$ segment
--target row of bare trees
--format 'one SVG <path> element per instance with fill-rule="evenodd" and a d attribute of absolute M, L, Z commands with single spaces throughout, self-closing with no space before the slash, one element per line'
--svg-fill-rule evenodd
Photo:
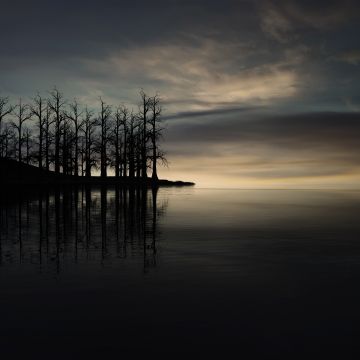
<path fill-rule="evenodd" d="M 86 106 L 81 106 L 75 98 L 71 103 L 67 101 L 58 89 L 54 88 L 46 98 L 37 93 L 30 103 L 25 103 L 20 99 L 16 105 L 11 104 L 7 97 L 0 97 L 0 156 L 6 158 L 12 158 L 28 164 L 37 164 L 39 168 L 69 175 L 90 177 L 96 170 L 100 170 L 101 177 L 106 177 L 110 168 L 114 170 L 114 175 L 119 178 L 147 178 L 148 168 L 152 169 L 152 179 L 157 180 L 157 163 L 167 164 L 164 154 L 159 145 L 163 132 L 161 98 L 157 95 L 150 97 L 141 89 L 138 111 L 130 110 L 125 104 L 114 108 L 106 103 L 103 99 L 99 97 L 99 109 L 97 113 Z"/>

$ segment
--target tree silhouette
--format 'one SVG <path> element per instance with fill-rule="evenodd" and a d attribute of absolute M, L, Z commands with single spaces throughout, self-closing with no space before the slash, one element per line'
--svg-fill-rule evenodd
<path fill-rule="evenodd" d="M 60 174 L 60 148 L 61 126 L 62 122 L 64 118 L 62 111 L 65 104 L 66 103 L 61 92 L 55 87 L 50 93 L 50 99 L 48 100 L 48 104 L 50 108 L 54 113 L 55 133 L 55 160 L 54 158 L 55 166 L 55 172 Z"/>
<path fill-rule="evenodd" d="M 107 164 L 108 166 L 107 148 L 109 137 L 110 123 L 111 107 L 108 105 L 100 98 L 101 109 L 99 114 L 98 123 L 100 127 L 100 137 L 99 141 L 100 159 L 100 167 L 101 177 L 107 177 Z"/>
<path fill-rule="evenodd" d="M 96 126 L 96 122 L 93 118 L 93 112 L 86 107 L 83 117 L 83 126 L 81 129 L 84 134 L 85 140 L 84 156 L 85 168 L 85 175 L 90 178 L 91 174 L 91 169 L 95 164 L 95 160 L 93 154 L 95 153 L 94 142 L 95 141 L 94 136 Z"/>
<path fill-rule="evenodd" d="M 86 107 L 82 108 L 76 99 L 68 103 L 61 92 L 55 87 L 50 93 L 47 99 L 38 94 L 26 105 L 21 98 L 16 106 L 11 105 L 7 97 L 0 97 L 0 121 L 1 127 L 0 157 L 14 157 L 21 163 L 25 159 L 23 153 L 26 144 L 26 162 L 30 164 L 35 162 L 40 169 L 54 169 L 57 174 L 62 173 L 68 175 L 91 177 L 93 168 L 99 169 L 101 178 L 107 177 L 109 166 L 113 169 L 116 178 L 125 180 L 130 179 L 140 184 L 147 181 L 147 169 L 152 167 L 152 178 L 155 183 L 158 179 L 157 168 L 159 161 L 166 165 L 164 154 L 159 145 L 163 132 L 161 99 L 159 95 L 149 96 L 141 89 L 140 94 L 140 102 L 137 113 L 123 105 L 119 106 L 112 113 L 112 107 L 100 97 L 98 117 L 94 117 L 95 111 Z M 25 128 L 24 123 L 32 117 L 35 121 L 34 125 Z M 4 119 L 8 116 L 13 120 L 4 127 Z"/>
<path fill-rule="evenodd" d="M 44 141 L 45 127 L 47 119 L 45 115 L 44 117 L 46 103 L 40 95 L 41 94 L 37 94 L 35 98 L 33 100 L 33 104 L 30 105 L 31 113 L 31 114 L 37 118 L 37 127 L 39 132 L 38 137 L 38 164 L 39 168 L 43 168 L 43 145 Z"/>
<path fill-rule="evenodd" d="M 148 117 L 148 113 L 150 110 L 150 106 L 151 100 L 142 89 L 140 93 L 141 102 L 139 108 L 139 120 L 140 118 L 142 123 L 141 126 L 141 168 L 142 178 L 145 179 L 147 178 L 147 139 L 148 135 L 147 130 Z"/>
<path fill-rule="evenodd" d="M 0 152 L 0 156 L 6 158 L 11 157 L 11 143 L 13 142 L 15 135 L 12 127 L 11 124 L 6 123 L 4 127 L 4 129 L 1 134 Z"/>
<path fill-rule="evenodd" d="M 0 133 L 2 129 L 2 123 L 5 117 L 13 112 L 14 108 L 15 107 L 10 104 L 9 105 L 9 101 L 8 97 L 0 97 Z"/>
<path fill-rule="evenodd" d="M 9 140 L 8 134 L 8 130 L 6 130 L 6 135 L 2 130 L 3 122 L 7 116 L 11 114 L 13 112 L 14 108 L 9 102 L 9 101 L 8 97 L 0 97 L 0 142 L 1 150 L 2 148 L 1 154 L 3 153 L 3 149 L 7 148 L 7 145 L 5 148 L 5 142 L 8 142 Z"/>
<path fill-rule="evenodd" d="M 121 135 L 122 121 L 122 114 L 121 107 L 116 108 L 115 116 L 113 130 L 113 137 L 114 155 L 115 159 L 114 163 L 115 177 L 119 178 L 122 173 L 121 170 L 121 149 L 123 144 L 122 143 Z"/>
<path fill-rule="evenodd" d="M 129 123 L 129 140 L 128 138 L 129 144 L 128 158 L 129 164 L 129 178 L 134 180 L 135 176 L 135 157 L 134 159 L 135 151 L 135 132 L 138 125 L 136 123 L 136 116 L 132 113 L 131 112 Z"/>
<path fill-rule="evenodd" d="M 121 123 L 123 128 L 123 142 L 124 146 L 123 155 L 123 162 L 122 160 L 123 166 L 123 177 L 126 178 L 127 176 L 128 155 L 128 131 L 129 111 L 125 106 L 122 106 L 120 110 L 122 115 Z"/>
<path fill-rule="evenodd" d="M 152 146 L 151 147 L 152 153 L 151 151 L 152 174 L 152 181 L 158 181 L 157 168 L 157 162 L 160 158 L 163 162 L 165 159 L 164 155 L 159 148 L 158 141 L 161 136 L 164 129 L 161 125 L 162 120 L 161 118 L 162 108 L 161 103 L 161 99 L 159 95 L 155 95 L 155 96 L 151 98 L 150 106 L 151 116 L 149 120 L 150 128 L 150 137 Z"/>
<path fill-rule="evenodd" d="M 22 163 L 22 147 L 24 138 L 23 137 L 23 126 L 25 122 L 31 118 L 31 113 L 29 109 L 29 105 L 23 104 L 22 100 L 20 97 L 18 105 L 15 106 L 14 115 L 16 119 L 17 120 L 12 122 L 12 126 L 16 129 L 18 135 L 17 143 L 18 141 L 18 149 L 17 147 L 18 155 L 18 161 Z"/>
<path fill-rule="evenodd" d="M 71 125 L 64 112 L 61 116 L 62 118 L 62 124 L 61 128 L 62 140 L 61 144 L 62 150 L 62 163 L 63 173 L 66 175 L 71 174 L 72 170 L 71 157 L 73 136 L 72 135 Z"/>
<path fill-rule="evenodd" d="M 25 127 L 24 132 L 24 141 L 26 152 L 25 162 L 29 165 L 33 157 L 31 152 L 32 148 L 32 141 L 33 143 L 32 136 L 32 131 L 29 127 Z"/>
<path fill-rule="evenodd" d="M 54 122 L 55 120 L 51 118 L 51 109 L 49 105 L 50 104 L 46 104 L 44 115 L 44 126 L 45 146 L 45 166 L 46 170 L 49 170 L 50 166 L 50 148 L 53 138 L 52 134 L 51 133 L 51 126 Z"/>
<path fill-rule="evenodd" d="M 74 175 L 78 177 L 79 165 L 79 138 L 80 132 L 84 123 L 84 121 L 80 119 L 84 111 L 80 111 L 79 106 L 79 105 L 76 99 L 74 99 L 73 104 L 72 102 L 69 106 L 70 108 L 70 112 L 66 113 L 67 118 L 73 121 L 74 127 Z"/>

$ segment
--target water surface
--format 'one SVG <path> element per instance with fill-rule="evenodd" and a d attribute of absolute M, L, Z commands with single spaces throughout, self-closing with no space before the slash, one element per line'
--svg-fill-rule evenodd
<path fill-rule="evenodd" d="M 129 353 L 166 354 L 173 356 L 178 353 L 206 355 L 215 353 L 228 356 L 274 358 L 281 356 L 323 358 L 329 354 L 355 359 L 359 332 L 360 276 L 360 192 L 352 191 L 217 190 L 190 188 L 164 188 L 157 191 L 129 190 L 103 188 L 75 188 L 1 194 L 0 262 L 0 348 L 4 356 L 32 358 L 44 357 L 73 359 L 93 355 L 107 358 Z"/>

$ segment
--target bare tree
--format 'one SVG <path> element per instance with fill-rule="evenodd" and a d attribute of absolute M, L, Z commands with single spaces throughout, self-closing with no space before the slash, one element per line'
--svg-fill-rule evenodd
<path fill-rule="evenodd" d="M 122 118 L 122 114 L 121 107 L 116 108 L 115 116 L 113 130 L 113 135 L 112 139 L 113 139 L 114 150 L 115 162 L 114 160 L 115 177 L 119 178 L 121 174 L 120 168 L 121 158 L 121 153 L 122 141 L 121 136 Z"/>
<path fill-rule="evenodd" d="M 80 156 L 81 176 L 85 176 L 85 142 L 85 138 L 82 136 L 81 135 L 79 139 L 80 143 L 79 150 Z"/>
<path fill-rule="evenodd" d="M 14 108 L 15 107 L 10 104 L 9 105 L 9 101 L 8 97 L 0 97 L 0 144 L 1 148 L 4 148 L 5 145 L 4 142 L 7 138 L 5 132 L 3 135 L 2 128 L 3 122 L 6 116 L 10 115 L 13 112 Z M 3 152 L 2 150 L 1 155 Z"/>
<path fill-rule="evenodd" d="M 0 152 L 0 156 L 3 157 L 7 158 L 11 157 L 12 153 L 11 149 L 11 145 L 15 137 L 15 135 L 12 127 L 11 124 L 6 123 L 3 132 L 1 133 Z"/>
<path fill-rule="evenodd" d="M 72 102 L 69 106 L 70 108 L 70 112 L 66 114 L 67 118 L 73 121 L 74 125 L 74 170 L 75 170 L 73 175 L 78 176 L 79 168 L 79 134 L 82 127 L 84 123 L 81 119 L 82 113 L 84 112 L 79 110 L 79 105 L 76 99 L 74 99 L 73 104 Z"/>
<path fill-rule="evenodd" d="M 37 119 L 37 127 L 39 132 L 38 139 L 38 164 L 40 169 L 42 169 L 43 165 L 43 146 L 45 129 L 47 118 L 48 117 L 44 116 L 46 101 L 39 95 L 41 94 L 37 94 L 35 98 L 33 100 L 33 104 L 30 105 L 32 115 L 34 115 Z"/>
<path fill-rule="evenodd" d="M 160 125 L 162 121 L 161 117 L 162 109 L 161 103 L 161 99 L 159 95 L 155 95 L 155 96 L 151 98 L 150 108 L 151 110 L 151 116 L 149 120 L 150 127 L 149 134 L 151 141 L 151 145 L 152 154 L 151 152 L 152 175 L 152 181 L 158 181 L 157 168 L 157 162 L 159 158 L 166 161 L 163 155 L 159 150 L 158 145 L 158 140 L 161 136 L 164 128 Z"/>
<path fill-rule="evenodd" d="M 12 126 L 17 130 L 18 136 L 18 161 L 22 163 L 22 156 L 23 134 L 23 124 L 28 120 L 31 118 L 31 113 L 29 110 L 29 106 L 25 104 L 22 103 L 22 99 L 20 97 L 19 102 L 19 104 L 15 106 L 15 110 L 14 115 L 16 119 L 17 120 L 12 122 Z"/>
<path fill-rule="evenodd" d="M 128 177 L 127 176 L 128 153 L 128 129 L 129 115 L 129 110 L 126 106 L 122 106 L 120 107 L 121 117 L 121 122 L 123 129 L 123 144 L 122 165 L 122 173 L 124 178 Z"/>
<path fill-rule="evenodd" d="M 111 107 L 108 105 L 100 98 L 101 108 L 99 115 L 98 122 L 99 127 L 100 125 L 100 139 L 99 143 L 100 153 L 100 171 L 101 177 L 107 177 L 107 167 L 108 163 L 107 148 L 109 138 L 110 122 L 111 111 Z"/>
<path fill-rule="evenodd" d="M 58 173 L 60 172 L 60 147 L 61 127 L 62 121 L 65 119 L 62 115 L 63 108 L 66 103 L 61 92 L 55 87 L 50 93 L 50 99 L 48 100 L 48 104 L 50 108 L 54 114 L 55 130 L 55 172 Z"/>
<path fill-rule="evenodd" d="M 5 117 L 13 112 L 14 108 L 15 107 L 10 104 L 9 105 L 9 101 L 8 97 L 0 97 L 0 132 L 1 134 L 2 127 L 2 123 Z"/>
<path fill-rule="evenodd" d="M 85 174 L 85 176 L 90 177 L 91 175 L 91 169 L 95 164 L 95 160 L 93 157 L 93 153 L 95 152 L 94 145 L 94 137 L 96 126 L 96 122 L 93 118 L 93 112 L 86 107 L 85 110 L 83 120 L 83 127 L 80 129 L 83 131 L 85 139 L 84 150 Z"/>
<path fill-rule="evenodd" d="M 61 148 L 61 153 L 62 157 L 61 161 L 63 172 L 63 174 L 67 175 L 72 174 L 72 167 L 73 169 L 72 159 L 73 143 L 74 133 L 73 135 L 71 124 L 64 112 L 60 116 L 62 117 L 61 126 L 61 137 L 62 141 L 60 142 Z"/>
<path fill-rule="evenodd" d="M 114 128 L 114 142 L 115 152 L 114 150 L 115 158 L 115 176 L 117 176 L 116 173 L 118 173 L 118 176 L 127 177 L 128 151 L 128 123 L 130 115 L 129 114 L 129 110 L 126 106 L 122 105 L 117 108 L 115 115 Z M 116 169 L 118 167 L 118 171 Z"/>
<path fill-rule="evenodd" d="M 143 147 L 142 137 L 143 133 L 142 132 L 142 124 L 138 122 L 136 131 L 134 135 L 134 140 L 135 146 L 134 145 L 135 158 L 135 162 L 136 178 L 140 180 L 142 173 L 143 169 L 142 164 L 143 164 L 142 159 L 142 145 Z"/>
<path fill-rule="evenodd" d="M 145 179 L 147 178 L 147 131 L 148 117 L 148 113 L 150 110 L 150 106 L 151 100 L 142 89 L 140 92 L 141 102 L 139 108 L 139 119 L 141 119 L 142 123 L 141 130 L 142 128 L 141 143 L 141 166 L 142 178 Z"/>
<path fill-rule="evenodd" d="M 128 157 L 129 165 L 129 178 L 134 180 L 135 176 L 135 132 L 138 125 L 137 126 L 136 120 L 136 116 L 132 113 L 131 113 L 129 122 L 128 126 L 129 132 L 129 137 L 128 141 L 129 145 Z"/>
<path fill-rule="evenodd" d="M 29 127 L 25 127 L 24 132 L 24 140 L 26 152 L 25 162 L 28 164 L 30 164 L 32 157 L 33 154 L 31 153 L 33 140 L 32 139 L 32 131 Z"/>
<path fill-rule="evenodd" d="M 52 141 L 51 126 L 54 122 L 55 120 L 51 118 L 51 110 L 49 105 L 47 104 L 45 108 L 44 116 L 44 120 L 45 124 L 44 123 L 45 143 L 45 167 L 49 172 L 50 166 L 50 148 Z"/>

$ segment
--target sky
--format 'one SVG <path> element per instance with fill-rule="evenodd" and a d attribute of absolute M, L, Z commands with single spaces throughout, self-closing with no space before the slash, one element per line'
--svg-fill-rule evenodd
<path fill-rule="evenodd" d="M 97 109 L 99 95 L 114 106 L 125 103 L 136 110 L 141 87 L 150 95 L 158 93 L 162 96 L 166 129 L 163 145 L 170 166 L 159 170 L 160 177 L 193 181 L 201 187 L 260 188 L 360 188 L 360 3 L 355 0 L 323 0 L 311 1 L 289 0 L 270 1 L 250 0 L 186 0 L 76 1 L 2 0 L 0 28 L 0 96 L 31 98 L 38 91 L 44 94 L 56 85 L 70 100 L 76 97 L 80 102 Z"/>

